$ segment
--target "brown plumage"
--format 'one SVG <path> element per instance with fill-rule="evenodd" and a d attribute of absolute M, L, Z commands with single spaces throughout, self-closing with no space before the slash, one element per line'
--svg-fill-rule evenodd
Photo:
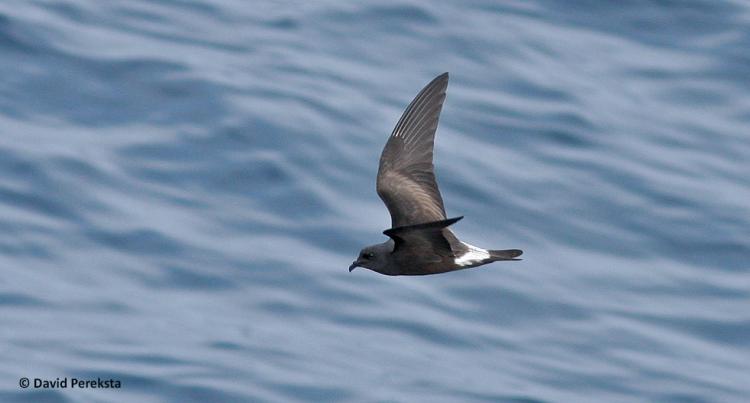
<path fill-rule="evenodd" d="M 500 260 L 515 260 L 523 252 L 517 249 L 505 250 L 486 250 L 461 242 L 448 227 L 464 217 L 447 219 L 443 202 L 434 174 L 433 160 L 434 138 L 448 83 L 448 73 L 444 73 L 434 79 L 420 91 L 404 112 L 393 131 L 381 155 L 377 181 L 377 192 L 390 212 L 393 227 L 383 232 L 391 239 L 383 243 L 364 248 L 357 259 L 350 267 L 350 272 L 356 267 L 364 267 L 383 274 L 392 275 L 418 275 L 433 274 L 478 266 Z"/>

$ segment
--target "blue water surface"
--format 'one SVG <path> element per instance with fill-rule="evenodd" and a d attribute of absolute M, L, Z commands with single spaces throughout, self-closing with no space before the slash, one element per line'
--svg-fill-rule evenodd
<path fill-rule="evenodd" d="M 744 1 L 477 1 L 251 2 L 235 0 L 6 0 L 0 5 L 0 402 L 293 402 L 746 402 L 750 393 L 750 5 Z M 429 80 L 446 70 L 452 74 L 436 143 L 436 171 L 449 216 L 466 215 L 453 229 L 466 241 L 483 247 L 524 249 L 524 260 L 429 277 L 389 277 L 347 268 L 362 246 L 383 241 L 390 219 L 374 188 L 379 153 L 404 107 Z M 21 378 L 117 378 L 121 389 L 19 388 Z"/>

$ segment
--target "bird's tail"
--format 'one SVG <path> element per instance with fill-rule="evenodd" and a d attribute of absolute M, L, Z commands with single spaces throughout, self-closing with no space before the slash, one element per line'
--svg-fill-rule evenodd
<path fill-rule="evenodd" d="M 509 249 L 507 250 L 488 250 L 490 257 L 492 261 L 513 260 L 522 260 L 515 257 L 522 255 L 523 251 L 516 249 Z"/>

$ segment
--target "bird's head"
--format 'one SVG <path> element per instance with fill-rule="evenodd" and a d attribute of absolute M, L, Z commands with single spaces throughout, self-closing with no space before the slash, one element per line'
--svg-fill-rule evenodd
<path fill-rule="evenodd" d="M 365 247 L 360 252 L 357 259 L 350 265 L 349 269 L 350 273 L 355 267 L 363 267 L 378 272 L 383 273 L 386 271 L 388 264 L 388 257 L 393 248 L 387 241 L 386 243 L 378 244 Z"/>

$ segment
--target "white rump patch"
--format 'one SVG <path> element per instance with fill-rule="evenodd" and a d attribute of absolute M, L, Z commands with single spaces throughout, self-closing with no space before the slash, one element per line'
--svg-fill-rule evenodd
<path fill-rule="evenodd" d="M 464 246 L 468 247 L 468 251 L 459 257 L 455 258 L 454 262 L 458 265 L 463 266 L 469 265 L 480 262 L 491 257 L 487 250 L 462 242 Z"/>

